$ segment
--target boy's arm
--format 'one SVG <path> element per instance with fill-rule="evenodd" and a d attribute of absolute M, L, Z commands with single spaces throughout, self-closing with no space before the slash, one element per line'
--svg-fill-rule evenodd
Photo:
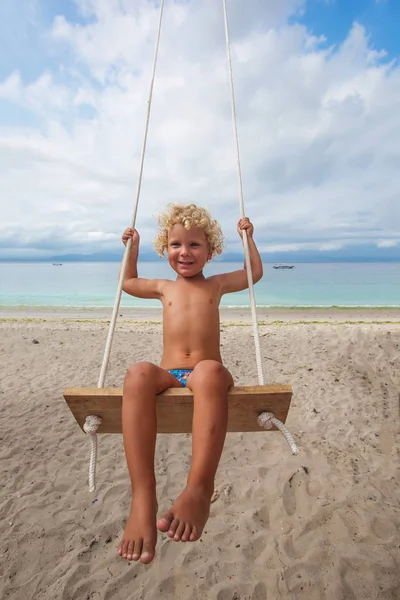
<path fill-rule="evenodd" d="M 138 278 L 137 264 L 139 252 L 139 236 L 136 230 L 129 229 L 125 231 L 122 238 L 125 246 L 131 236 L 132 240 L 131 246 L 127 261 L 122 290 L 135 297 L 147 299 L 161 299 L 164 280 Z"/>
<path fill-rule="evenodd" d="M 242 237 L 242 229 L 246 229 L 247 233 L 248 244 L 251 268 L 254 284 L 258 282 L 263 276 L 263 265 L 257 247 L 253 238 L 253 227 L 248 219 L 240 219 L 238 227 L 239 232 Z M 227 273 L 216 276 L 219 280 L 221 292 L 221 295 L 244 290 L 248 288 L 248 283 L 246 261 L 243 269 L 229 273 Z"/>

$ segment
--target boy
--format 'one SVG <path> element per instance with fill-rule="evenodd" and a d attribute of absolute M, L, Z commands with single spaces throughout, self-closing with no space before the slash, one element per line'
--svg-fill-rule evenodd
<path fill-rule="evenodd" d="M 163 352 L 160 367 L 144 361 L 129 368 L 124 381 L 122 413 L 123 439 L 132 490 L 131 509 L 118 553 L 122 558 L 149 563 L 154 557 L 158 529 L 177 541 L 194 541 L 199 539 L 210 512 L 210 502 L 214 489 L 214 480 L 225 440 L 227 421 L 227 393 L 233 382 L 232 376 L 222 364 L 220 349 L 219 303 L 223 294 L 244 290 L 248 285 L 246 269 L 208 277 L 203 276 L 203 267 L 217 253 L 221 253 L 223 239 L 220 227 L 206 210 L 192 204 L 185 206 L 173 205 L 159 218 L 159 232 L 154 245 L 158 253 L 163 256 L 166 250 L 169 264 L 177 276 L 175 280 L 151 280 L 138 278 L 137 263 L 139 251 L 139 235 L 136 230 L 128 228 L 121 238 L 125 246 L 131 237 L 132 243 L 123 285 L 124 291 L 136 297 L 161 300 L 163 307 Z M 156 419 L 156 395 L 167 388 L 184 386 L 192 390 L 194 399 L 192 434 L 192 462 L 185 489 L 172 506 L 156 523 L 157 506 L 154 461 L 157 428 Z M 253 238 L 253 226 L 247 217 L 239 220 L 238 231 L 241 237 L 246 229 L 254 284 L 261 279 L 263 272 L 262 263 Z"/>

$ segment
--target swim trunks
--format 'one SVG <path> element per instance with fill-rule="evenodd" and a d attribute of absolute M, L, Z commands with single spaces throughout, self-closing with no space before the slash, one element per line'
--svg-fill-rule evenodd
<path fill-rule="evenodd" d="M 182 387 L 186 387 L 187 380 L 193 370 L 189 369 L 172 369 L 168 371 L 171 375 L 172 375 L 181 383 Z"/>

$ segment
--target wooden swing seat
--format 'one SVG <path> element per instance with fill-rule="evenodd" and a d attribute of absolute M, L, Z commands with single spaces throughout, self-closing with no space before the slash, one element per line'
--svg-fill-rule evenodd
<path fill-rule="evenodd" d="M 273 413 L 276 418 L 285 424 L 292 396 L 292 387 L 288 385 L 266 385 L 264 386 L 239 386 L 231 388 L 228 394 L 228 424 L 227 431 L 232 432 L 248 432 L 267 431 L 257 423 L 257 417 L 264 412 Z M 103 423 L 99 426 L 98 433 L 122 433 L 121 415 L 122 399 L 122 388 L 97 388 L 91 389 L 69 388 L 64 390 L 64 397 L 76 420 L 82 429 L 87 416 L 94 415 L 101 417 Z M 190 433 L 192 429 L 193 401 L 192 392 L 186 388 L 170 388 L 158 395 L 156 404 L 157 410 L 157 427 L 158 433 Z"/>

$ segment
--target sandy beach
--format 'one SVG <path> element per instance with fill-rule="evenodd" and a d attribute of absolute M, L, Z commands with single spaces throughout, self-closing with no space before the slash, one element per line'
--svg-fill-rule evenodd
<path fill-rule="evenodd" d="M 200 542 L 176 543 L 160 532 L 155 560 L 148 566 L 119 559 L 116 553 L 130 505 L 129 479 L 120 435 L 103 435 L 99 441 L 97 492 L 90 494 L 87 485 L 89 442 L 76 423 L 63 398 L 64 387 L 96 387 L 103 355 L 110 310 L 22 310 L 16 308 L 0 310 L 1 397 L 0 597 L 6 599 L 90 600 L 130 599 L 219 600 L 398 600 L 400 596 L 400 443 L 399 418 L 400 368 L 400 311 L 396 309 L 284 309 L 264 310 L 259 314 L 262 351 L 267 382 L 293 384 L 293 399 L 287 423 L 301 451 L 294 457 L 279 432 L 228 434 L 216 481 L 217 496 Z M 128 365 L 140 360 L 159 361 L 161 346 L 160 311 L 123 311 L 116 329 L 106 385 L 120 387 Z M 221 337 L 223 360 L 238 385 L 258 383 L 249 313 L 240 309 L 222 312 Z M 159 435 L 155 467 L 160 514 L 165 511 L 184 486 L 190 460 L 191 444 L 190 435 Z"/>
<path fill-rule="evenodd" d="M 280 308 L 257 308 L 257 316 L 259 323 L 300 322 L 344 322 L 360 323 L 371 322 L 381 322 L 400 323 L 400 309 L 393 307 L 372 308 L 358 307 L 352 308 L 340 307 Z M 0 319 L 35 319 L 58 320 L 110 320 L 112 313 L 112 308 L 99 308 L 27 307 L 8 307 L 2 306 L 0 310 Z M 152 323 L 162 321 L 162 314 L 161 309 L 157 308 L 152 309 L 148 308 L 128 307 L 130 308 L 119 308 L 118 321 L 128 321 Z M 251 314 L 249 309 L 243 308 L 221 308 L 220 313 L 222 323 L 238 324 L 251 322 Z"/>

